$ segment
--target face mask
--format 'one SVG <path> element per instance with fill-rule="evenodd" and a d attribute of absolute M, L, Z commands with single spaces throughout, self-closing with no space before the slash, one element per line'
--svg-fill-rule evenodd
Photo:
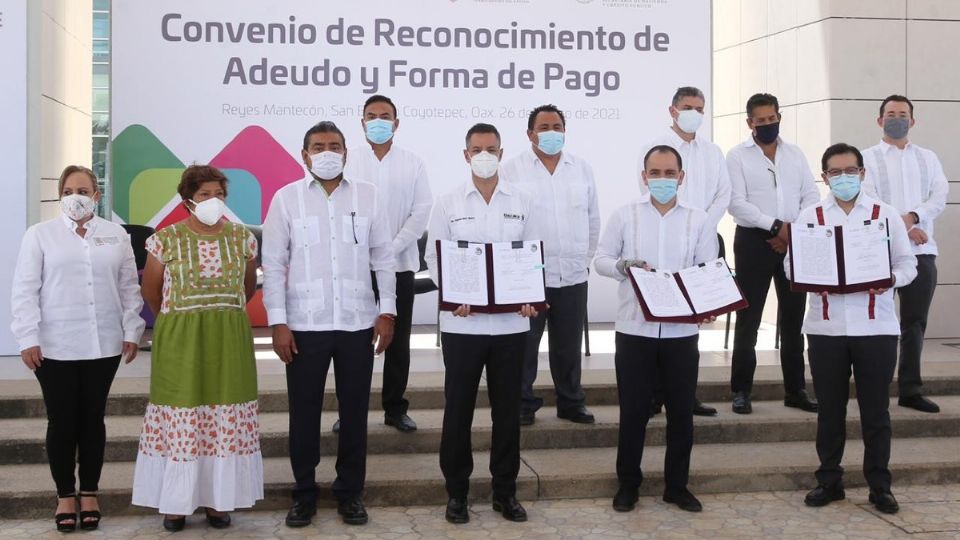
<path fill-rule="evenodd" d="M 316 176 L 322 180 L 331 180 L 336 178 L 342 173 L 344 164 L 342 155 L 338 153 L 330 151 L 324 151 L 310 156 L 311 164 L 311 172 Z"/>
<path fill-rule="evenodd" d="M 779 130 L 780 122 L 758 126 L 755 126 L 756 132 L 756 137 L 759 142 L 763 144 L 770 144 L 776 141 L 779 135 Z"/>
<path fill-rule="evenodd" d="M 375 120 L 370 120 L 365 123 L 366 138 L 371 142 L 375 144 L 383 144 L 390 140 L 393 135 L 394 123 L 388 120 L 380 119 L 373 119 Z"/>
<path fill-rule="evenodd" d="M 830 189 L 833 195 L 841 201 L 848 202 L 857 197 L 860 191 L 860 175 L 848 175 L 844 174 L 839 176 L 829 179 Z"/>
<path fill-rule="evenodd" d="M 648 187 L 651 195 L 655 200 L 661 204 L 666 204 L 676 197 L 678 188 L 678 180 L 674 179 L 658 178 L 648 179 Z"/>
<path fill-rule="evenodd" d="M 546 154 L 549 155 L 555 155 L 559 153 L 563 147 L 564 143 L 564 133 L 554 131 L 538 132 L 538 148 Z"/>
<path fill-rule="evenodd" d="M 679 111 L 677 120 L 677 124 L 680 130 L 686 133 L 691 134 L 695 133 L 700 127 L 703 121 L 703 114 L 693 109 Z"/>
<path fill-rule="evenodd" d="M 909 123 L 910 119 L 906 118 L 885 118 L 883 124 L 883 128 L 885 135 L 894 140 L 899 140 L 907 137 L 909 130 Z"/>
<path fill-rule="evenodd" d="M 79 221 L 94 213 L 96 206 L 96 202 L 90 197 L 78 194 L 73 194 L 62 197 L 60 200 L 61 211 L 70 219 L 74 221 Z"/>
<path fill-rule="evenodd" d="M 215 226 L 220 220 L 224 213 L 224 202 L 220 199 L 216 197 L 197 203 L 190 199 L 194 206 L 191 212 L 196 216 L 199 221 L 208 226 Z"/>
<path fill-rule="evenodd" d="M 471 169 L 474 175 L 482 179 L 489 179 L 496 175 L 499 167 L 499 158 L 493 154 L 484 151 L 471 157 L 470 163 Z"/>

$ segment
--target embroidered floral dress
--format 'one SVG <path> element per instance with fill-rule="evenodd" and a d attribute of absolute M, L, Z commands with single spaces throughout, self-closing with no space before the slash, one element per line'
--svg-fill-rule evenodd
<path fill-rule="evenodd" d="M 197 507 L 209 507 L 222 512 L 251 506 L 263 496 L 263 476 L 259 437 L 256 368 L 250 323 L 245 310 L 244 278 L 247 261 L 257 256 L 257 240 L 241 225 L 228 222 L 217 235 L 199 235 L 181 223 L 160 230 L 146 241 L 146 250 L 165 265 L 161 311 L 156 320 L 153 337 L 150 396 L 139 441 L 133 488 L 133 504 L 157 508 L 163 514 L 190 515 Z"/>

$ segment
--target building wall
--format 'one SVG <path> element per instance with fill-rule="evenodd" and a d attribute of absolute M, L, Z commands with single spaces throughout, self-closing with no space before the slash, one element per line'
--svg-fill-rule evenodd
<path fill-rule="evenodd" d="M 714 75 L 712 101 L 714 121 L 714 139 L 725 151 L 747 137 L 744 108 L 747 98 L 755 92 L 769 92 L 779 97 L 783 119 L 781 132 L 786 140 L 795 142 L 805 151 L 814 171 L 819 170 L 819 158 L 825 148 L 835 142 L 846 142 L 862 148 L 874 145 L 882 134 L 875 121 L 882 98 L 893 93 L 905 94 L 915 102 L 917 122 L 910 139 L 938 153 L 951 186 L 947 209 L 937 222 L 939 282 L 927 332 L 927 337 L 960 337 L 960 323 L 947 306 L 960 304 L 960 169 L 960 153 L 954 149 L 960 134 L 956 119 L 960 118 L 960 54 L 960 0 L 714 0 Z M 733 223 L 727 218 L 722 228 L 728 242 L 732 242 Z M 766 319 L 774 323 L 775 313 L 768 304 Z"/>
<path fill-rule="evenodd" d="M 29 38 L 31 47 L 38 53 L 31 56 L 30 74 L 38 83 L 39 95 L 30 96 L 35 107 L 38 102 L 39 114 L 30 127 L 35 132 L 31 138 L 38 151 L 34 154 L 33 175 L 30 180 L 40 183 L 37 193 L 39 205 L 31 210 L 30 221 L 34 222 L 55 216 L 59 213 L 57 183 L 61 170 L 68 164 L 91 165 L 91 93 L 92 73 L 91 68 L 92 46 L 91 0 L 31 0 L 32 17 L 37 21 Z"/>

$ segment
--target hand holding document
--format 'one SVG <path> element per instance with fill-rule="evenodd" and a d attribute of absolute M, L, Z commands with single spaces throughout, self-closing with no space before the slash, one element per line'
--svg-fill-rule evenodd
<path fill-rule="evenodd" d="M 708 262 L 672 273 L 658 270 L 646 270 L 634 267 L 630 268 L 630 278 L 642 310 L 646 319 L 653 322 L 668 322 L 697 323 L 722 314 L 746 307 L 747 303 L 743 296 L 724 259 L 719 258 Z"/>
<path fill-rule="evenodd" d="M 537 311 L 545 310 L 545 287 L 542 243 L 538 241 L 520 241 L 485 244 L 460 241 L 437 240 L 439 274 L 440 310 L 455 311 L 463 305 L 469 306 L 472 312 L 491 313 L 522 312 L 523 306 L 530 304 Z"/>

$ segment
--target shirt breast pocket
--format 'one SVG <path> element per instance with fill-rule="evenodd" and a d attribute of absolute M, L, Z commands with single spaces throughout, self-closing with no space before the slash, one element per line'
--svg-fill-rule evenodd
<path fill-rule="evenodd" d="M 505 218 L 502 226 L 503 234 L 502 241 L 511 241 L 522 240 L 526 223 L 526 219 L 514 218 Z"/>
<path fill-rule="evenodd" d="M 348 243 L 359 245 L 368 245 L 370 222 L 369 218 L 352 215 L 346 215 L 342 217 L 342 241 Z"/>
<path fill-rule="evenodd" d="M 315 216 L 301 218 L 297 218 L 292 221 L 292 238 L 294 247 L 307 247 L 319 243 L 320 239 L 319 218 Z"/>
<path fill-rule="evenodd" d="M 449 225 L 452 240 L 478 241 L 478 236 L 476 223 L 476 219 L 472 218 L 458 218 L 451 221 Z"/>

